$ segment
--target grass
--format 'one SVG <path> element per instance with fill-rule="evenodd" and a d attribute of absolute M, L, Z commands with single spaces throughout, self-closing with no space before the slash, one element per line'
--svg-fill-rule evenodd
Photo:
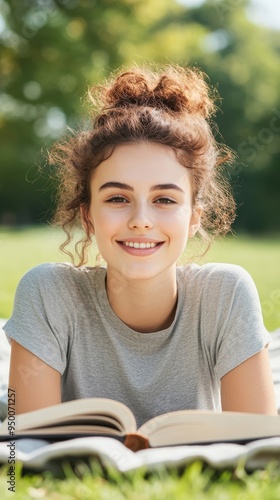
<path fill-rule="evenodd" d="M 280 237 L 262 238 L 253 238 L 244 235 L 235 237 L 229 237 L 216 241 L 201 262 L 228 262 L 240 265 L 246 269 L 252 276 L 256 284 L 260 297 L 266 327 L 270 331 L 280 327 L 280 268 L 279 264 L 280 246 Z M 11 230 L 0 228 L 0 252 L 1 256 L 0 267 L 0 317 L 8 318 L 12 311 L 14 295 L 18 281 L 23 274 L 34 265 L 48 261 L 64 261 L 68 258 L 57 249 L 63 240 L 62 233 L 58 230 L 40 227 L 21 230 Z"/>
<path fill-rule="evenodd" d="M 21 465 L 17 463 L 16 493 L 8 492 L 7 468 L 3 467 L 0 471 L 0 498 L 4 500 L 14 498 L 21 500 L 43 499 L 58 500 L 90 499 L 99 500 L 174 500 L 188 499 L 193 500 L 278 500 L 280 496 L 280 462 L 269 464 L 265 470 L 259 470 L 249 475 L 241 465 L 234 471 L 226 470 L 219 473 L 197 461 L 181 471 L 169 471 L 162 469 L 148 476 L 141 470 L 124 476 L 113 470 L 106 474 L 97 462 L 92 462 L 90 467 L 80 462 L 74 470 L 68 463 L 64 467 L 65 478 L 56 477 L 50 473 L 22 475 Z M 202 262 L 229 262 L 239 264 L 249 271 L 256 283 L 262 304 L 265 323 L 270 331 L 280 326 L 280 275 L 279 260 L 280 238 L 251 238 L 247 236 L 229 237 L 215 243 Z M 0 229 L 0 251 L 1 255 L 0 268 L 0 317 L 7 317 L 11 314 L 14 294 L 19 279 L 29 268 L 42 262 L 67 260 L 58 250 L 59 244 L 63 241 L 60 231 L 40 227 L 18 230 Z"/>
<path fill-rule="evenodd" d="M 257 471 L 248 475 L 242 466 L 237 467 L 235 471 L 226 470 L 221 472 L 215 471 L 209 467 L 204 467 L 202 463 L 196 462 L 186 467 L 179 473 L 173 470 L 160 469 L 147 477 L 144 468 L 124 476 L 113 470 L 105 474 L 96 462 L 92 462 L 90 466 L 80 463 L 75 472 L 65 463 L 65 472 L 67 479 L 61 478 L 55 478 L 49 473 L 21 476 L 21 467 L 18 463 L 15 493 L 7 492 L 7 472 L 4 468 L 0 474 L 0 498 L 4 500 L 14 498 L 18 500 L 46 499 L 51 500 L 137 500 L 228 500 L 280 500 L 280 475 L 279 464 L 272 463 L 267 469 Z"/>

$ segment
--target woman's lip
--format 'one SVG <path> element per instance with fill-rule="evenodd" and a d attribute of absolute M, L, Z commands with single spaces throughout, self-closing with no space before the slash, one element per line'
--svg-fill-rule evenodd
<path fill-rule="evenodd" d="M 165 242 L 157 242 L 157 243 L 154 247 L 146 248 L 136 248 L 125 245 L 122 241 L 118 241 L 117 243 L 119 244 L 122 249 L 131 255 L 140 256 L 150 255 L 151 254 L 158 251 L 164 243 Z M 126 240 L 129 241 L 133 241 L 131 240 Z"/>
<path fill-rule="evenodd" d="M 125 243 L 129 242 L 138 243 L 153 243 L 157 244 L 162 243 L 162 241 L 146 238 L 128 238 L 121 240 L 117 240 L 118 243 Z"/>

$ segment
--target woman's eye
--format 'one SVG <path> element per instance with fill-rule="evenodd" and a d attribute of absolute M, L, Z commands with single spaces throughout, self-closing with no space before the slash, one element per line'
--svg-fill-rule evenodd
<path fill-rule="evenodd" d="M 169 198 L 165 197 L 161 197 L 154 201 L 157 203 L 162 204 L 174 204 L 177 203 L 173 200 Z"/>
<path fill-rule="evenodd" d="M 127 199 L 121 196 L 114 196 L 106 200 L 107 203 L 127 203 Z"/>

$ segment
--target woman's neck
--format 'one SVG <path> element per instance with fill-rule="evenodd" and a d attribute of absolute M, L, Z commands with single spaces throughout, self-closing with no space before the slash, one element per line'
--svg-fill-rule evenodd
<path fill-rule="evenodd" d="M 125 280 L 121 277 L 112 276 L 108 271 L 106 285 L 108 298 L 111 308 L 120 319 L 124 323 L 133 330 L 143 333 L 147 333 L 159 331 L 168 328 L 171 324 L 176 313 L 177 297 L 176 269 L 169 270 L 164 274 L 149 280 Z"/>

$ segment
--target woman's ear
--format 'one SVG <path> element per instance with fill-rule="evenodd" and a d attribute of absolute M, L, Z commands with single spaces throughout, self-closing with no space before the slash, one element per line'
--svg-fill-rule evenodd
<path fill-rule="evenodd" d="M 81 206 L 80 209 L 80 214 L 82 225 L 88 237 L 90 237 L 94 235 L 94 226 L 88 214 L 87 208 L 85 206 Z"/>
<path fill-rule="evenodd" d="M 188 236 L 190 238 L 194 236 L 196 234 L 200 227 L 200 223 L 202 214 L 202 206 L 196 206 L 193 210 L 192 215 L 190 220 Z"/>

